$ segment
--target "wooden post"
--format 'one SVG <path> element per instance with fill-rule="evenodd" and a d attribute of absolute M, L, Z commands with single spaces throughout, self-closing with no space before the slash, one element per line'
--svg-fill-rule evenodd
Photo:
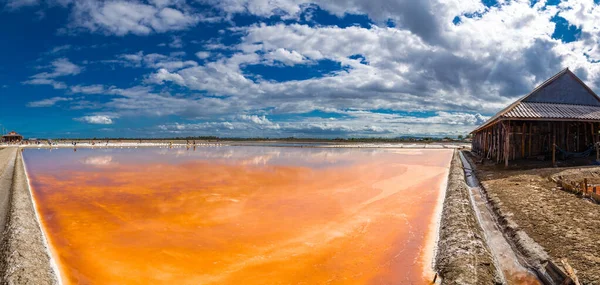
<path fill-rule="evenodd" d="M 553 127 L 552 146 L 552 163 L 553 167 L 556 167 L 556 133 L 556 129 L 557 128 Z"/>
<path fill-rule="evenodd" d="M 594 131 L 594 123 L 590 123 L 591 133 L 591 138 L 593 143 L 595 144 L 596 142 Z"/>
<path fill-rule="evenodd" d="M 504 153 L 505 163 L 505 167 L 508 167 L 509 157 L 510 153 L 510 149 L 509 145 L 510 141 L 510 121 L 508 121 L 506 125 L 507 126 L 505 132 L 505 138 Z"/>
<path fill-rule="evenodd" d="M 531 151 L 532 153 L 532 124 L 534 123 L 530 122 L 529 127 L 529 140 L 528 151 L 528 155 L 530 156 L 532 155 Z"/>
<path fill-rule="evenodd" d="M 588 138 L 587 133 L 588 135 L 587 130 L 587 123 L 583 123 L 584 127 L 584 138 L 585 146 L 588 147 Z"/>
<path fill-rule="evenodd" d="M 483 149 L 483 157 L 486 158 L 487 158 L 487 143 L 488 133 L 488 129 L 486 128 L 484 132 L 484 136 Z"/>
<path fill-rule="evenodd" d="M 496 157 L 496 162 L 498 165 L 499 161 L 500 151 L 499 147 L 500 135 L 500 123 L 497 123 L 495 126 L 496 137 L 494 142 L 496 149 L 495 153 Z"/>
<path fill-rule="evenodd" d="M 577 123 L 577 129 L 576 146 L 576 150 L 574 151 L 579 152 L 580 142 L 580 125 L 581 124 Z"/>
<path fill-rule="evenodd" d="M 596 138 L 596 142 L 599 142 L 600 140 L 600 132 L 596 132 L 595 134 Z M 598 128 L 598 131 L 600 131 L 600 128 Z"/>
<path fill-rule="evenodd" d="M 587 194 L 587 184 L 588 186 L 587 178 L 584 178 L 584 194 Z"/>
<path fill-rule="evenodd" d="M 566 151 L 569 152 L 570 150 L 570 143 L 569 145 L 570 137 L 570 124 L 567 125 L 566 142 Z"/>
<path fill-rule="evenodd" d="M 525 156 L 525 123 L 524 121 L 522 126 L 521 133 L 521 158 L 522 160 Z"/>

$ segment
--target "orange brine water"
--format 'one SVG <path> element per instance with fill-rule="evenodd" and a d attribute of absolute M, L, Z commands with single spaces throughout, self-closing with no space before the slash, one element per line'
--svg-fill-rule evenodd
<path fill-rule="evenodd" d="M 431 261 L 439 211 L 452 154 L 452 150 L 384 150 L 262 147 L 207 147 L 195 149 L 120 149 L 26 150 L 24 155 L 42 223 L 64 284 L 428 284 L 433 277 Z"/>

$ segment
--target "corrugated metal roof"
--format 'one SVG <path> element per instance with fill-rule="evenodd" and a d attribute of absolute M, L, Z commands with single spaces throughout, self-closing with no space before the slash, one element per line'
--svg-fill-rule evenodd
<path fill-rule="evenodd" d="M 592 106 L 565 104 L 547 103 L 527 102 L 521 102 L 500 117 L 506 118 L 518 118 L 516 119 L 525 118 L 535 118 L 562 119 L 598 120 L 600 120 L 600 106 Z"/>
<path fill-rule="evenodd" d="M 600 120 L 600 114 L 596 113 L 600 110 L 600 106 L 577 105 L 573 104 L 556 103 L 549 103 L 541 101 L 528 102 L 526 99 L 547 87 L 564 75 L 570 75 L 590 93 L 596 100 L 600 101 L 600 97 L 596 94 L 589 87 L 567 68 L 561 71 L 547 80 L 537 87 L 530 93 L 519 99 L 499 112 L 489 119 L 482 125 L 475 129 L 470 133 L 475 133 L 493 124 L 502 118 L 545 119 L 568 119 L 591 120 Z M 518 106 L 520 110 L 515 110 Z M 581 110 L 586 110 L 587 113 Z"/>

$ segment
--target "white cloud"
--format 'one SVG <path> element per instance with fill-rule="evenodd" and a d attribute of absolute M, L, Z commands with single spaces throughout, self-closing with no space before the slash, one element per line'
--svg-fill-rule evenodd
<path fill-rule="evenodd" d="M 195 54 L 199 59 L 206 59 L 210 57 L 211 55 L 211 53 L 206 51 L 200 51 Z"/>
<path fill-rule="evenodd" d="M 81 0 L 74 3 L 71 16 L 72 21 L 68 26 L 73 29 L 82 29 L 94 32 L 101 32 L 106 34 L 122 36 L 127 34 L 146 35 L 153 33 L 162 33 L 170 31 L 184 30 L 195 25 L 201 20 L 200 16 L 172 7 L 165 7 L 173 1 L 153 1 L 153 5 L 140 3 L 136 1 L 127 1 L 123 0 L 105 1 Z"/>
<path fill-rule="evenodd" d="M 216 121 L 183 124 L 179 123 L 158 125 L 158 128 L 164 132 L 179 135 L 218 134 L 222 136 L 258 136 L 263 135 L 265 130 L 271 136 L 285 137 L 289 136 L 308 137 L 329 137 L 333 135 L 344 137 L 393 137 L 401 135 L 411 135 L 420 136 L 424 135 L 447 136 L 465 135 L 476 125 L 488 118 L 477 114 L 440 112 L 433 116 L 427 118 L 360 111 L 339 111 L 349 116 L 341 117 L 334 117 L 327 119 L 320 117 L 303 117 L 283 122 L 273 123 L 264 116 L 252 115 L 243 115 L 220 122 Z"/>
<path fill-rule="evenodd" d="M 50 68 L 53 70 L 50 72 L 45 72 L 37 74 L 31 77 L 40 79 L 45 78 L 43 79 L 74 75 L 81 73 L 82 69 L 81 67 L 71 62 L 66 58 L 60 58 L 52 61 Z"/>
<path fill-rule="evenodd" d="M 263 17 L 278 15 L 289 21 L 276 21 L 273 25 L 261 24 L 223 29 L 221 34 L 240 35 L 238 44 L 224 45 L 226 36 L 198 42 L 204 49 L 195 54 L 199 61 L 188 60 L 184 53 L 163 54 L 139 52 L 119 55 L 116 62 L 126 66 L 153 69 L 143 77 L 143 86 L 123 89 L 101 85 L 76 85 L 69 88 L 72 93 L 119 95 L 111 97 L 100 107 L 119 116 L 149 115 L 156 116 L 174 115 L 203 122 L 163 126 L 165 131 L 215 130 L 263 130 L 281 134 L 330 132 L 387 135 L 406 133 L 414 134 L 422 130 L 437 134 L 468 130 L 562 68 L 569 66 L 594 88 L 600 87 L 600 58 L 600 10 L 593 0 L 566 0 L 557 6 L 545 6 L 543 0 L 532 6 L 530 0 L 502 1 L 495 7 L 485 7 L 480 0 L 384 0 L 376 2 L 364 0 L 341 1 L 307 0 L 200 0 L 204 4 L 212 4 L 219 15 L 251 14 Z M 115 35 L 163 33 L 187 29 L 206 19 L 182 0 L 114 1 L 82 0 L 72 4 L 70 28 Z M 340 17 L 353 13 L 366 14 L 376 25 L 341 27 L 320 25 L 308 16 L 301 16 L 312 25 L 290 24 L 304 13 L 316 9 L 312 2 Z M 248 65 L 268 65 L 270 69 L 305 64 L 318 74 L 310 78 L 277 81 L 277 72 L 253 74 Z M 52 70 L 32 76 L 26 84 L 49 84 L 66 89 L 66 84 L 56 80 L 61 76 L 74 75 L 82 71 L 63 63 L 63 67 L 51 66 Z M 582 30 L 578 41 L 567 43 L 551 38 L 556 26 L 551 20 L 557 14 Z M 316 110 L 333 113 L 343 116 L 299 118 L 297 122 L 278 122 L 266 118 L 272 114 L 291 116 Z M 179 33 L 162 37 L 169 40 L 172 48 L 181 48 L 192 34 Z M 411 112 L 427 111 L 431 116 L 406 116 L 378 113 L 371 110 L 383 110 Z M 180 94 L 172 94 L 169 90 L 182 90 L 164 82 L 171 82 L 188 89 Z M 389 20 L 395 27 L 384 25 Z M 457 16 L 461 23 L 452 23 Z"/>
<path fill-rule="evenodd" d="M 171 73 L 167 70 L 163 68 L 161 68 L 155 73 L 150 75 L 150 77 L 145 82 L 157 84 L 162 84 L 166 81 L 171 81 L 176 83 L 180 85 L 185 85 L 185 81 L 181 75 L 175 73 Z"/>
<path fill-rule="evenodd" d="M 165 69 L 169 71 L 174 71 L 179 70 L 185 68 L 197 66 L 198 64 L 197 62 L 190 60 L 182 60 L 182 57 L 186 54 L 183 52 L 171 53 L 170 55 L 166 55 L 154 53 L 149 54 L 145 54 L 141 51 L 133 54 L 123 54 L 117 57 L 121 60 L 121 63 L 127 66 L 139 67 L 143 66 L 148 68 Z"/>
<path fill-rule="evenodd" d="M 54 89 L 66 89 L 67 87 L 66 83 L 61 82 L 51 79 L 38 78 L 35 78 L 22 82 L 23 84 L 32 85 L 52 85 Z"/>
<path fill-rule="evenodd" d="M 54 97 L 50 98 L 37 101 L 30 102 L 26 105 L 29 107 L 49 107 L 53 106 L 57 103 L 63 101 L 71 101 L 72 99 L 73 98 L 57 97 Z"/>
<path fill-rule="evenodd" d="M 72 46 L 70 45 L 60 45 L 62 46 L 57 46 L 53 48 L 49 51 L 48 50 L 48 54 L 55 54 L 66 51 L 72 49 Z"/>
<path fill-rule="evenodd" d="M 7 0 L 6 3 L 6 7 L 9 9 L 18 9 L 23 7 L 32 6 L 36 6 L 40 4 L 40 0 Z"/>
<path fill-rule="evenodd" d="M 277 61 L 289 66 L 291 66 L 305 62 L 304 56 L 299 53 L 295 51 L 289 51 L 283 48 L 278 48 L 266 54 L 265 59 L 271 62 L 275 62 Z"/>
<path fill-rule="evenodd" d="M 113 118 L 109 116 L 103 115 L 91 115 L 89 116 L 85 116 L 78 118 L 75 119 L 75 120 L 88 123 L 91 124 L 105 124 L 103 125 L 113 124 Z"/>
<path fill-rule="evenodd" d="M 95 85 L 78 85 L 72 86 L 70 87 L 70 91 L 74 93 L 87 94 L 100 94 L 107 93 L 109 90 L 103 85 L 97 84 Z"/>
<path fill-rule="evenodd" d="M 54 89 L 64 89 L 68 87 L 65 83 L 55 80 L 55 78 L 60 77 L 76 75 L 80 73 L 83 69 L 79 66 L 71 62 L 66 58 L 60 58 L 53 61 L 50 66 L 41 68 L 51 69 L 51 71 L 39 73 L 30 77 L 32 78 L 21 83 L 31 85 L 52 85 Z"/>

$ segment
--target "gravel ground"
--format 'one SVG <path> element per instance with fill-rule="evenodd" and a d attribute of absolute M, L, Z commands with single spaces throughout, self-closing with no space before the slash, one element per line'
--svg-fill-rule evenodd
<path fill-rule="evenodd" d="M 451 166 L 442 216 L 436 259 L 436 270 L 442 278 L 442 284 L 501 284 L 491 253 L 486 244 L 484 235 L 475 215 L 470 201 L 468 187 L 465 182 L 462 164 L 456 151 Z"/>
<path fill-rule="evenodd" d="M 592 203 L 573 194 L 558 189 L 556 183 L 551 181 L 551 177 L 561 177 L 580 181 L 587 177 L 593 184 L 595 180 L 600 182 L 600 168 L 551 168 L 528 170 L 505 170 L 495 165 L 477 165 L 477 174 L 496 210 L 502 213 L 501 215 L 508 218 L 505 222 L 513 231 L 513 240 L 524 239 L 521 244 L 530 245 L 520 249 L 531 264 L 549 258 L 559 265 L 562 258 L 567 258 L 569 263 L 576 271 L 581 284 L 600 284 L 600 205 Z M 535 249 L 536 244 L 540 245 L 544 249 Z M 521 230 L 525 234 L 518 234 Z M 545 251 L 549 255 L 544 257 Z"/>
<path fill-rule="evenodd" d="M 57 278 L 52 267 L 49 255 L 33 206 L 22 158 L 19 151 L 15 164 L 8 216 L 8 220 L 3 233 L 2 242 L 0 248 L 0 276 L 2 284 L 37 284 L 41 285 L 50 284 L 58 284 Z"/>

